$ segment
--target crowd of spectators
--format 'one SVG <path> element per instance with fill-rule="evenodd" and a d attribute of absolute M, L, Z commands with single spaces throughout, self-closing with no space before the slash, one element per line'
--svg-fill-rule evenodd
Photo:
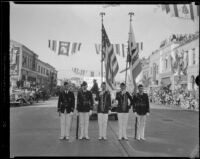
<path fill-rule="evenodd" d="M 156 104 L 160 104 L 168 106 L 175 106 L 180 107 L 184 109 L 197 110 L 198 112 L 199 108 L 199 99 L 198 90 L 194 91 L 188 91 L 181 88 L 173 91 L 165 88 L 157 87 L 155 88 L 150 89 L 149 94 L 150 103 L 151 102 Z"/>
<path fill-rule="evenodd" d="M 172 34 L 169 38 L 162 41 L 160 45 L 160 48 L 165 46 L 169 44 L 170 43 L 175 42 L 184 43 L 188 41 L 190 41 L 199 36 L 199 32 L 197 32 L 193 34 Z"/>

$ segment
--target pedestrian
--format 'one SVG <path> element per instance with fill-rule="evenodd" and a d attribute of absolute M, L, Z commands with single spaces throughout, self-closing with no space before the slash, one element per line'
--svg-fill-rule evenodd
<path fill-rule="evenodd" d="M 58 111 L 60 116 L 61 132 L 60 140 L 64 139 L 68 140 L 70 135 L 71 122 L 74 109 L 75 105 L 75 100 L 74 93 L 69 90 L 69 86 L 70 87 L 68 82 L 64 82 L 64 89 L 61 93 L 60 91 L 58 102 Z"/>
<path fill-rule="evenodd" d="M 123 139 L 128 140 L 126 132 L 128 122 L 129 110 L 132 104 L 132 98 L 128 91 L 127 93 L 125 84 L 123 83 L 120 84 L 120 89 L 121 89 L 120 91 L 116 93 L 117 107 L 118 117 L 119 133 L 118 139 L 120 140 Z"/>
<path fill-rule="evenodd" d="M 97 95 L 99 91 L 98 83 L 97 82 L 95 78 L 93 81 L 93 85 L 90 91 L 93 92 L 91 93 Z"/>
<path fill-rule="evenodd" d="M 147 94 L 143 92 L 143 85 L 140 84 L 138 87 L 139 92 L 135 95 L 133 97 L 133 111 L 137 117 L 137 122 L 138 120 L 137 125 L 138 123 L 137 128 L 137 135 L 136 139 L 138 140 L 143 139 L 141 140 L 145 140 L 144 134 L 145 130 L 145 128 L 146 116 L 149 115 L 150 112 L 149 103 L 148 95 Z"/>
<path fill-rule="evenodd" d="M 83 139 L 84 138 L 88 140 L 89 138 L 88 133 L 89 121 L 89 117 L 92 113 L 93 103 L 93 99 L 91 91 L 88 91 L 87 88 L 87 83 L 84 81 L 81 86 L 81 88 L 77 95 L 77 111 L 79 115 L 80 119 L 80 127 L 81 131 L 79 139 Z"/>
<path fill-rule="evenodd" d="M 96 100 L 98 100 L 98 104 L 97 109 L 98 117 L 99 133 L 99 138 L 97 139 L 101 140 L 102 139 L 107 140 L 107 128 L 108 114 L 112 113 L 111 112 L 111 96 L 109 91 L 107 90 L 106 89 L 106 83 L 104 82 L 103 81 L 101 85 L 102 91 L 97 94 Z"/>

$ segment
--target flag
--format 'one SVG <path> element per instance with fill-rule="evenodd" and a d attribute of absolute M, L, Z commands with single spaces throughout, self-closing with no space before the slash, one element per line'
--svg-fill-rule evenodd
<path fill-rule="evenodd" d="M 58 55 L 65 55 L 69 56 L 69 54 L 70 42 L 59 41 L 59 48 Z"/>
<path fill-rule="evenodd" d="M 74 42 L 72 45 L 71 54 L 74 54 L 78 52 L 79 50 L 80 52 L 81 43 Z"/>
<path fill-rule="evenodd" d="M 195 3 L 193 2 L 189 4 L 178 4 L 166 5 L 162 5 L 162 10 L 166 11 L 166 13 L 171 13 L 169 14 L 173 17 L 183 18 L 186 19 L 190 19 L 194 20 L 198 18 L 199 16 L 199 5 L 195 5 Z"/>
<path fill-rule="evenodd" d="M 124 44 L 123 43 L 121 49 L 122 47 L 122 57 L 126 57 L 125 56 Z"/>
<path fill-rule="evenodd" d="M 135 38 L 133 31 L 132 25 L 130 22 L 130 30 L 129 35 L 128 46 L 128 50 L 129 58 L 127 59 L 129 63 L 130 69 L 130 73 L 133 84 L 133 86 L 136 78 L 142 70 L 142 66 L 141 62 L 139 58 L 139 48 L 138 48 L 136 43 Z"/>
<path fill-rule="evenodd" d="M 116 54 L 120 55 L 120 44 L 115 44 L 116 50 Z"/>
<path fill-rule="evenodd" d="M 102 43 L 103 47 L 102 45 L 103 52 L 105 56 L 105 63 L 106 77 L 106 81 L 108 89 L 114 90 L 113 89 L 115 88 L 114 83 L 114 78 L 116 75 L 119 69 L 119 68 L 118 64 L 117 59 L 114 53 L 113 46 L 110 42 L 105 29 L 103 23 L 102 26 Z"/>
<path fill-rule="evenodd" d="M 95 44 L 96 53 L 99 54 L 100 54 L 101 48 L 101 44 Z"/>
<path fill-rule="evenodd" d="M 48 40 L 48 46 L 52 51 L 56 52 L 57 46 L 57 41 L 55 40 Z"/>

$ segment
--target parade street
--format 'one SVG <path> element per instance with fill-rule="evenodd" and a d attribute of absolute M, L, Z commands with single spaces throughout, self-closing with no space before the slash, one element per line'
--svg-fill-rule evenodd
<path fill-rule="evenodd" d="M 89 135 L 90 139 L 89 141 L 83 140 L 76 140 L 76 118 L 75 113 L 73 118 L 71 132 L 70 140 L 59 140 L 60 132 L 60 123 L 59 116 L 57 112 L 57 107 L 58 97 L 52 97 L 51 99 L 45 102 L 41 101 L 30 106 L 18 107 L 10 107 L 10 157 L 25 156 L 134 156 L 152 156 L 169 157 L 173 156 L 180 157 L 191 157 L 191 155 L 195 150 L 199 144 L 199 117 L 198 112 L 194 111 L 181 110 L 168 108 L 167 110 L 162 106 L 157 106 L 150 103 L 150 114 L 147 118 L 145 135 L 147 140 L 143 141 L 138 141 L 134 139 L 134 116 L 132 112 L 130 113 L 129 118 L 127 132 L 129 140 L 118 141 L 118 121 L 111 118 L 108 123 L 107 141 L 98 141 L 98 125 L 97 120 L 90 120 L 89 127 Z"/>

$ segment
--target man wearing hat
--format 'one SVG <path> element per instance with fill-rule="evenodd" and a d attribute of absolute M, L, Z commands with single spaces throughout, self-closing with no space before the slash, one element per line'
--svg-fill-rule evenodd
<path fill-rule="evenodd" d="M 60 92 L 58 102 L 58 111 L 60 115 L 61 127 L 61 133 L 60 140 L 64 139 L 68 140 L 70 135 L 70 130 L 72 117 L 75 105 L 75 100 L 74 93 L 69 90 L 70 85 L 69 84 L 68 82 L 64 82 L 64 87 L 62 91 Z"/>
<path fill-rule="evenodd" d="M 107 126 L 108 114 L 110 113 L 111 109 L 111 97 L 110 92 L 106 90 L 106 83 L 104 82 L 103 81 L 101 85 L 102 91 L 97 94 L 96 100 L 98 100 L 98 105 L 97 109 L 98 117 L 99 133 L 99 140 L 103 139 L 106 140 L 107 138 L 106 132 L 107 130 Z"/>
<path fill-rule="evenodd" d="M 137 140 L 141 140 L 139 139 L 145 140 L 144 136 L 145 126 L 146 119 L 146 115 L 149 115 L 150 112 L 149 103 L 148 95 L 145 93 L 143 93 L 143 85 L 139 84 L 141 85 L 138 85 L 138 88 L 139 92 L 133 96 L 133 111 L 137 117 L 137 122 L 138 120 L 137 125 Z"/>
<path fill-rule="evenodd" d="M 93 105 L 93 99 L 92 94 L 91 92 L 87 90 L 87 83 L 84 81 L 81 86 L 81 90 L 78 92 L 77 99 L 77 109 L 80 119 L 80 127 L 81 131 L 79 139 L 83 139 L 84 137 L 88 140 L 89 138 L 88 133 L 89 119 L 89 115 L 93 114 L 92 113 Z"/>
<path fill-rule="evenodd" d="M 118 115 L 119 131 L 119 138 L 118 138 L 119 140 L 123 139 L 128 140 L 126 132 L 128 122 L 129 110 L 132 104 L 132 98 L 128 91 L 127 93 L 125 84 L 123 83 L 121 83 L 120 86 L 121 90 L 120 91 L 116 93 L 116 99 L 118 104 L 117 109 Z"/>

